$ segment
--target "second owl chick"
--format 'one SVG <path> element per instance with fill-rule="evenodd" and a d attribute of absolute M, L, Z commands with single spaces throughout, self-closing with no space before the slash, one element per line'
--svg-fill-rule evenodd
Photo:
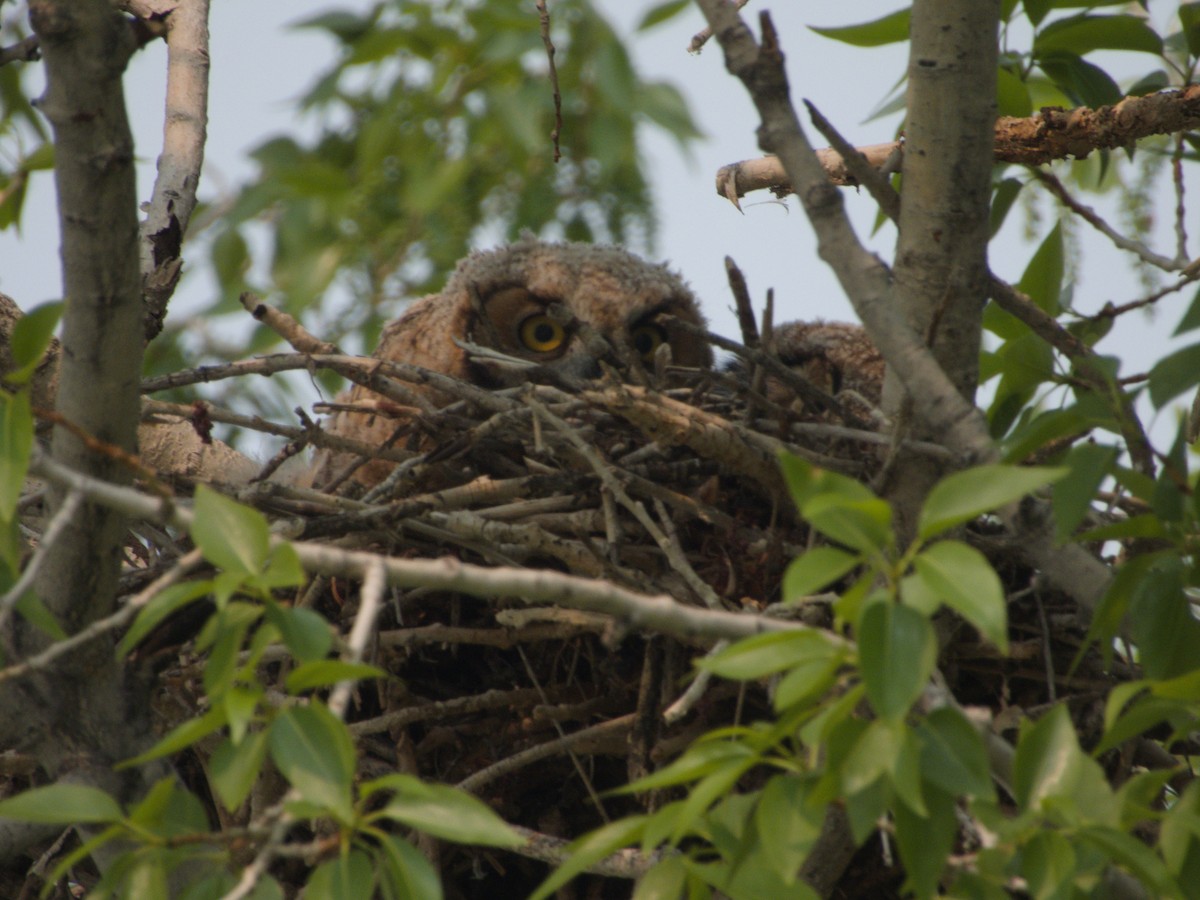
<path fill-rule="evenodd" d="M 703 340 L 682 330 L 670 317 L 701 327 L 705 323 L 695 298 L 683 281 L 664 266 L 648 263 L 618 247 L 577 243 L 550 243 L 525 238 L 509 246 L 472 254 L 460 262 L 441 293 L 416 301 L 401 317 L 386 326 L 374 357 L 417 365 L 487 388 L 512 387 L 527 380 L 523 370 L 483 365 L 470 359 L 454 339 L 465 340 L 548 367 L 574 379 L 594 377 L 600 373 L 599 362 L 581 333 L 588 327 L 627 355 L 649 363 L 662 343 L 669 345 L 674 364 L 702 368 L 712 364 L 711 350 Z M 326 424 L 330 432 L 381 446 L 405 420 L 354 412 L 338 412 Z M 315 462 L 314 484 L 325 484 L 354 457 L 322 451 Z M 393 464 L 376 459 L 356 470 L 355 479 L 366 486 L 380 482 Z M 340 403 L 360 403 L 378 396 L 359 385 L 338 397 Z M 430 388 L 413 386 L 438 405 L 450 399 Z M 559 303 L 574 317 L 565 326 L 549 307 Z"/>

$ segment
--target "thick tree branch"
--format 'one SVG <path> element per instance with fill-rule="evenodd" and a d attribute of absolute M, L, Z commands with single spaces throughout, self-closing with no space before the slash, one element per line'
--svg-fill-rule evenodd
<path fill-rule="evenodd" d="M 923 421 L 938 434 L 942 443 L 971 463 L 994 461 L 999 457 L 981 415 L 957 390 L 931 356 L 922 339 L 895 309 L 887 267 L 861 245 L 846 217 L 840 194 L 832 185 L 805 136 L 790 102 L 779 48 L 769 18 L 764 17 L 763 43 L 760 49 L 736 12 L 718 0 L 697 0 L 725 52 L 727 68 L 744 83 L 762 118 L 759 138 L 764 150 L 775 152 L 782 161 L 818 237 L 820 257 L 833 269 L 847 296 L 888 363 L 903 382 Z M 1078 546 L 1055 547 L 1046 511 L 1035 505 L 1035 515 L 1020 519 L 1015 508 L 1001 512 L 1027 559 L 1057 587 L 1074 596 L 1084 610 L 1093 611 L 1110 582 L 1109 569 Z"/>
<path fill-rule="evenodd" d="M 1190 85 L 1183 89 L 1124 99 L 1117 104 L 1096 109 L 1082 107 L 1071 110 L 1048 107 L 1030 118 L 1000 117 L 995 122 L 993 149 L 995 161 L 1039 165 L 1069 157 L 1084 158 L 1094 150 L 1130 146 L 1140 139 L 1157 134 L 1172 134 L 1200 127 L 1200 85 Z M 731 163 L 720 168 L 716 176 L 716 192 L 737 205 L 737 199 L 755 190 L 769 189 L 780 194 L 792 193 L 792 188 L 784 164 L 774 156 Z M 820 149 L 817 153 L 831 180 L 836 184 L 855 185 L 857 181 L 835 149 Z M 896 154 L 903 152 L 904 141 L 858 147 L 876 167 L 882 167 Z"/>
<path fill-rule="evenodd" d="M 893 299 L 914 330 L 925 337 L 935 360 L 964 399 L 972 404 L 978 378 L 982 314 L 988 292 L 987 254 L 991 181 L 990 142 L 996 112 L 995 91 L 999 0 L 981 0 L 968 4 L 926 1 L 913 6 L 908 74 L 906 150 L 903 163 L 903 200 L 899 208 Z M 931 459 L 899 451 L 903 463 L 888 470 L 900 477 L 888 478 L 882 490 L 897 512 L 898 529 L 905 540 L 915 531 L 915 521 L 927 493 L 946 471 Z M 884 381 L 883 410 L 900 423 L 909 397 L 893 370 Z M 934 439 L 938 434 L 915 407 L 918 419 L 910 424 L 917 439 Z"/>

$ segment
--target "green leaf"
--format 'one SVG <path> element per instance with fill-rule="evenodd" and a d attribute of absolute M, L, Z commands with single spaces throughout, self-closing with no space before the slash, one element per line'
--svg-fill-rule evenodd
<path fill-rule="evenodd" d="M 380 668 L 366 664 L 345 662 L 338 660 L 321 660 L 302 664 L 288 674 L 285 683 L 286 690 L 292 694 L 297 694 L 320 687 L 330 686 L 344 680 L 361 680 L 388 677 L 388 673 Z"/>
<path fill-rule="evenodd" d="M 14 607 L 17 612 L 28 622 L 50 637 L 59 640 L 65 640 L 68 636 L 51 611 L 34 592 L 29 591 L 19 598 Z"/>
<path fill-rule="evenodd" d="M 1094 109 L 1117 103 L 1125 94 L 1113 79 L 1104 70 L 1075 54 L 1062 51 L 1057 51 L 1039 56 L 1038 65 L 1064 93 L 1077 103 Z"/>
<path fill-rule="evenodd" d="M 754 814 L 761 849 L 776 871 L 792 876 L 797 873 L 820 834 L 824 818 L 824 811 L 821 807 L 807 802 L 808 784 L 802 779 L 793 775 L 779 775 L 772 778 L 762 790 Z"/>
<path fill-rule="evenodd" d="M 831 686 L 846 657 L 845 653 L 838 648 L 828 655 L 807 657 L 784 675 L 776 687 L 773 699 L 773 705 L 777 713 L 782 713 L 792 707 L 814 698 Z"/>
<path fill-rule="evenodd" d="M 11 342 L 11 349 L 13 369 L 4 375 L 4 381 L 14 385 L 23 385 L 31 378 L 49 346 L 63 309 L 61 301 L 38 306 L 19 318 L 13 327 Z"/>
<path fill-rule="evenodd" d="M 893 808 L 897 844 L 907 877 L 905 884 L 917 897 L 932 898 L 940 895 L 939 887 L 949 854 L 953 849 L 958 827 L 955 796 L 927 786 L 925 791 L 927 814 L 922 816 L 905 804 L 899 804 Z"/>
<path fill-rule="evenodd" d="M 936 639 L 928 619 L 915 610 L 890 602 L 880 602 L 869 605 L 863 612 L 859 630 L 859 655 L 863 678 L 870 701 L 879 715 L 891 719 L 899 719 L 905 716 L 924 688 L 936 661 Z"/>
<path fill-rule="evenodd" d="M 1082 14 L 1050 23 L 1039 31 L 1034 37 L 1033 52 L 1035 58 L 1056 51 L 1064 51 L 1081 56 L 1098 49 L 1136 51 L 1162 55 L 1162 38 L 1141 18 L 1129 15 L 1097 16 Z"/>
<path fill-rule="evenodd" d="M 269 602 L 265 608 L 265 618 L 279 630 L 285 644 L 298 660 L 305 662 L 321 661 L 330 651 L 333 640 L 329 623 L 319 614 L 312 610 L 301 608 L 286 607 L 274 602 Z"/>
<path fill-rule="evenodd" d="M 266 731 L 250 732 L 240 743 L 236 744 L 226 738 L 211 757 L 208 769 L 209 778 L 225 808 L 230 811 L 236 811 L 246 799 L 261 771 L 268 747 Z"/>
<path fill-rule="evenodd" d="M 1179 3 L 1178 13 L 1189 54 L 1193 59 L 1200 56 L 1200 3 L 1196 2 Z"/>
<path fill-rule="evenodd" d="M 873 47 L 908 40 L 911 15 L 911 9 L 905 8 L 874 20 L 850 26 L 830 27 L 809 26 L 810 30 L 829 38 L 860 47 Z"/>
<path fill-rule="evenodd" d="M 595 863 L 617 850 L 629 845 L 637 840 L 647 817 L 635 816 L 613 822 L 593 831 L 572 843 L 567 849 L 569 854 L 566 859 L 530 896 L 530 900 L 544 900 Z"/>
<path fill-rule="evenodd" d="M 1055 537 L 1056 543 L 1066 543 L 1091 509 L 1100 485 L 1107 478 L 1118 453 L 1117 448 L 1085 442 L 1073 448 L 1064 461 L 1068 473 L 1054 484 L 1052 491 L 1053 509 L 1056 527 Z"/>
<path fill-rule="evenodd" d="M 718 769 L 731 760 L 741 760 L 753 755 L 753 751 L 741 742 L 721 741 L 708 741 L 694 744 L 677 759 L 663 768 L 618 789 L 615 793 L 630 793 L 686 784 L 699 780 Z"/>
<path fill-rule="evenodd" d="M 345 726 L 325 706 L 314 702 L 311 706 L 287 708 L 277 717 L 269 729 L 269 746 L 272 758 L 280 771 L 305 800 L 327 811 L 345 824 L 352 821 L 351 782 L 355 767 L 355 752 L 353 743 Z"/>
<path fill-rule="evenodd" d="M 812 526 L 830 539 L 865 553 L 880 552 L 890 545 L 893 539 L 891 526 L 892 510 L 887 502 L 878 498 L 851 500 L 834 494 L 821 494 L 807 501 L 801 511 L 803 516 Z"/>
<path fill-rule="evenodd" d="M 636 31 L 641 32 L 649 29 L 676 16 L 691 5 L 691 0 L 667 0 L 647 10 L 637 24 Z"/>
<path fill-rule="evenodd" d="M 825 546 L 809 549 L 790 563 L 784 575 L 782 593 L 785 604 L 795 602 L 837 581 L 861 563 L 860 557 L 837 548 Z"/>
<path fill-rule="evenodd" d="M 1045 16 L 1054 5 L 1054 0 L 1023 0 L 1023 7 L 1027 16 L 1032 24 L 1036 26 L 1043 20 Z"/>
<path fill-rule="evenodd" d="M 1111 791 L 1098 764 L 1081 751 L 1066 705 L 1058 705 L 1022 733 L 1014 759 L 1014 788 L 1017 799 L 1022 808 L 1047 814 L 1067 823 L 1093 822 L 1103 824 L 1115 824 L 1119 813 Z"/>
<path fill-rule="evenodd" d="M 212 587 L 208 581 L 196 581 L 169 586 L 153 597 L 140 611 L 134 621 L 117 646 L 115 654 L 119 657 L 124 657 L 164 620 L 178 610 L 207 595 Z"/>
<path fill-rule="evenodd" d="M 1166 864 L 1182 883 L 1198 885 L 1200 876 L 1200 782 L 1192 781 L 1163 818 L 1159 846 Z"/>
<path fill-rule="evenodd" d="M 426 858 L 411 844 L 394 835 L 381 833 L 374 836 L 383 851 L 382 857 L 384 875 L 390 882 L 394 896 L 406 900 L 442 900 L 443 892 L 439 875 Z"/>
<path fill-rule="evenodd" d="M 34 434 L 30 395 L 26 389 L 13 394 L 0 390 L 0 519 L 12 522 L 28 470 Z"/>
<path fill-rule="evenodd" d="M 1028 88 L 1022 80 L 1007 69 L 1002 66 L 997 70 L 997 94 L 998 114 L 1002 116 L 1027 117 L 1032 114 L 1032 102 Z"/>
<path fill-rule="evenodd" d="M 921 770 L 923 779 L 952 795 L 991 799 L 994 794 L 986 748 L 979 733 L 959 710 L 947 707 L 933 710 L 917 729 L 923 743 Z"/>
<path fill-rule="evenodd" d="M 839 756 L 843 789 L 848 796 L 853 796 L 869 789 L 885 776 L 893 771 L 904 741 L 907 729 L 903 722 L 876 719 L 862 730 L 849 752 L 843 757 Z"/>
<path fill-rule="evenodd" d="M 1165 865 L 1153 850 L 1136 837 L 1113 827 L 1101 827 L 1093 826 L 1082 830 L 1079 834 L 1079 840 L 1085 844 L 1090 844 L 1097 848 L 1103 856 L 1126 867 L 1145 885 L 1149 886 L 1154 897 L 1182 897 L 1187 896 L 1167 873 Z"/>
<path fill-rule="evenodd" d="M 228 498 L 202 484 L 197 487 L 194 504 L 195 513 L 190 534 L 208 561 L 230 573 L 250 575 L 260 572 L 269 553 L 269 529 L 266 519 L 261 513 Z"/>
<path fill-rule="evenodd" d="M 1172 334 L 1172 337 L 1176 337 L 1189 331 L 1200 327 L 1200 288 L 1194 294 L 1187 310 Z M 1200 4 L 1193 4 L 1199 6 Z"/>
<path fill-rule="evenodd" d="M 122 811 L 117 801 L 106 792 L 91 786 L 67 784 L 56 784 L 25 791 L 0 801 L 0 817 L 27 822 L 68 826 L 80 824 L 95 824 L 119 821 L 122 817 Z"/>
<path fill-rule="evenodd" d="M 1053 316 L 1057 316 L 1061 310 L 1059 305 L 1065 268 L 1064 257 L 1064 245 L 1061 222 L 1057 222 L 1045 237 L 1027 266 L 1017 286 L 1019 290 L 1027 295 L 1044 311 Z"/>
<path fill-rule="evenodd" d="M 374 871 L 370 860 L 366 854 L 359 850 L 352 850 L 320 865 L 310 874 L 305 890 L 305 896 L 331 898 L 342 900 L 370 900 L 374 895 Z"/>
<path fill-rule="evenodd" d="M 725 678 L 742 681 L 758 679 L 795 666 L 815 658 L 826 659 L 832 656 L 841 656 L 843 652 L 828 635 L 818 630 L 796 630 L 762 634 L 740 640 L 719 653 L 698 661 L 696 666 Z"/>
<path fill-rule="evenodd" d="M 993 237 L 998 233 L 1024 184 L 1020 179 L 1006 178 L 995 186 L 991 207 L 989 226 L 989 237 Z"/>
<path fill-rule="evenodd" d="M 1150 397 L 1155 407 L 1160 409 L 1179 395 L 1200 383 L 1200 344 L 1194 344 L 1174 352 L 1161 359 L 1151 368 L 1148 380 Z"/>
<path fill-rule="evenodd" d="M 224 726 L 225 718 L 223 709 L 214 706 L 200 716 L 186 721 L 175 727 L 145 752 L 120 763 L 118 768 L 128 768 L 181 751 Z"/>
<path fill-rule="evenodd" d="M 642 875 L 636 882 L 631 900 L 677 900 L 685 895 L 687 872 L 682 858 L 676 855 L 669 855 L 662 859 Z"/>
<path fill-rule="evenodd" d="M 1046 829 L 1035 834 L 1022 847 L 1022 873 L 1028 880 L 1032 897 L 1071 896 L 1070 883 L 1075 874 L 1076 856 L 1071 841 L 1058 832 Z"/>
<path fill-rule="evenodd" d="M 1003 652 L 1007 652 L 1008 643 L 1006 606 L 1003 587 L 993 567 L 982 553 L 962 542 L 946 540 L 936 543 L 917 556 L 914 561 L 915 572 L 943 602 L 977 628 L 983 636 Z"/>
<path fill-rule="evenodd" d="M 1039 488 L 1066 476 L 1069 470 L 1062 468 L 1032 467 L 1017 467 L 1002 465 L 985 465 L 952 474 L 938 483 L 930 492 L 921 511 L 918 527 L 920 537 L 925 540 L 963 523 L 971 521 L 984 513 L 1011 503 Z"/>
<path fill-rule="evenodd" d="M 462 790 L 445 785 L 426 783 L 412 776 L 390 775 L 362 788 L 367 795 L 383 789 L 395 792 L 378 815 L 440 838 L 460 843 L 509 848 L 521 846 L 527 841 L 479 799 Z"/>
<path fill-rule="evenodd" d="M 875 499 L 875 494 L 866 486 L 857 480 L 818 468 L 802 458 L 783 451 L 779 456 L 780 465 L 793 500 L 798 510 L 803 510 L 804 505 L 812 499 L 822 494 L 831 494 L 847 500 L 866 500 Z"/>

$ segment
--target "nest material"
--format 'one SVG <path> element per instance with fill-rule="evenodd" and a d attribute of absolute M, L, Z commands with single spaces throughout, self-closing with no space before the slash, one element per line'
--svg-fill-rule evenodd
<path fill-rule="evenodd" d="M 295 517 L 300 535 L 407 557 L 455 556 L 465 561 L 553 569 L 606 580 L 647 593 L 668 593 L 680 603 L 760 611 L 776 607 L 784 567 L 815 540 L 790 504 L 775 458 L 782 449 L 866 481 L 879 470 L 891 439 L 862 424 L 873 410 L 860 396 L 782 406 L 749 386 L 763 383 L 752 368 L 736 377 L 717 372 L 673 374 L 674 389 L 660 391 L 611 381 L 575 389 L 535 383 L 496 394 L 485 409 L 464 401 L 418 419 L 395 441 L 410 451 L 388 480 L 361 498 L 263 486 L 257 501 L 274 513 Z M 392 677 L 360 686 L 346 718 L 360 741 L 363 778 L 397 770 L 473 790 L 511 823 L 568 840 L 621 815 L 655 808 L 671 796 L 602 796 L 665 763 L 706 730 L 770 715 L 766 688 L 715 683 L 681 702 L 692 672 L 691 661 L 707 647 L 626 631 L 604 616 L 418 590 L 394 591 L 377 637 L 373 661 Z M 1031 572 L 1005 559 L 1002 542 L 990 547 L 1012 590 L 1025 592 L 1026 604 L 1014 606 L 1015 631 L 1034 645 L 1031 659 L 1010 661 L 985 652 L 968 628 L 948 642 L 942 665 L 962 678 L 960 700 L 1001 710 L 1015 700 L 1026 707 L 1046 701 L 1049 640 L 1041 624 L 1055 599 L 1032 596 Z M 546 875 L 545 865 L 533 860 L 426 842 L 422 848 L 440 863 L 450 897 L 524 896 Z M 316 609 L 346 633 L 357 611 L 357 585 L 317 578 L 297 601 Z M 184 687 L 198 678 L 196 667 L 184 665 L 162 684 L 171 701 L 164 729 L 195 712 L 196 698 Z M 816 598 L 781 611 L 818 626 L 833 623 L 826 598 Z M 596 882 L 594 896 L 628 896 L 628 882 Z M 871 857 L 874 885 L 903 880 Z M 1053 650 L 1065 672 L 1073 637 L 1064 632 Z M 853 406 L 849 426 L 831 410 Z"/>

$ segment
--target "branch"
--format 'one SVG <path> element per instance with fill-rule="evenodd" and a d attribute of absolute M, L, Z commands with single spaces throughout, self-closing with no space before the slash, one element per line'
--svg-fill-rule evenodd
<path fill-rule="evenodd" d="M 163 141 L 163 150 L 158 162 L 158 175 L 140 233 L 141 276 L 145 307 L 143 328 L 147 342 L 160 332 L 168 303 L 181 275 L 182 264 L 181 249 L 195 206 L 206 137 L 209 65 L 208 46 L 208 26 L 209 0 L 181 0 L 166 16 L 168 63 Z"/>
<path fill-rule="evenodd" d="M 1002 117 L 997 119 L 994 131 L 994 157 L 996 161 L 1038 166 L 1070 156 L 1082 160 L 1094 150 L 1128 146 L 1145 137 L 1183 132 L 1200 126 L 1200 85 L 1191 85 L 1180 90 L 1163 92 L 1141 97 L 1126 97 L 1117 104 L 1096 109 L 1081 107 L 1071 110 L 1048 107 L 1030 118 Z M 754 190 L 769 189 L 778 194 L 792 193 L 793 184 L 778 157 L 771 156 L 729 164 L 718 169 L 716 192 L 737 205 L 737 199 Z M 836 184 L 853 185 L 858 184 L 835 149 L 823 149 L 816 152 L 831 181 Z M 859 147 L 877 169 L 884 167 L 892 156 L 903 151 L 903 141 Z"/>
<path fill-rule="evenodd" d="M 757 615 L 687 607 L 666 594 L 648 595 L 599 580 L 568 575 L 556 571 L 471 565 L 452 559 L 401 559 L 365 552 L 344 550 L 324 544 L 297 541 L 291 543 L 307 572 L 363 580 L 371 568 L 382 562 L 386 584 L 403 588 L 426 587 L 464 593 L 481 598 L 508 597 L 530 604 L 551 604 L 614 616 L 632 629 L 645 629 L 686 639 L 737 639 L 767 632 L 804 629 L 799 623 Z M 190 528 L 193 516 L 188 506 L 81 475 L 36 452 L 29 471 L 67 490 L 78 490 L 94 503 L 104 504 L 132 518 L 146 519 L 184 529 Z M 272 538 L 272 544 L 283 542 L 281 538 Z"/>
<path fill-rule="evenodd" d="M 777 40 L 769 19 L 765 17 L 761 49 L 736 13 L 719 0 L 697 0 L 724 50 L 727 68 L 744 83 L 763 120 L 759 133 L 764 149 L 775 152 L 782 161 L 818 237 L 820 257 L 833 269 L 847 296 L 890 366 L 900 378 L 927 426 L 968 463 L 995 462 L 999 457 L 981 414 L 961 396 L 931 356 L 922 339 L 894 307 L 888 268 L 860 243 L 846 217 L 841 196 L 831 183 L 802 131 L 791 103 Z M 1012 530 L 1026 559 L 1088 611 L 1094 610 L 1110 581 L 1109 569 L 1078 546 L 1055 547 L 1048 511 L 1033 503 L 1027 518 L 1021 518 L 1014 506 L 1000 514 Z"/>
<path fill-rule="evenodd" d="M 122 71 L 136 44 L 124 18 L 105 0 L 34 0 L 30 5 L 30 20 L 42 43 L 48 86 L 40 107 L 50 121 L 55 135 L 55 172 L 62 242 L 63 296 L 69 298 L 64 315 L 57 409 L 61 416 L 102 441 L 133 453 L 139 412 L 138 386 L 142 359 L 140 285 L 136 253 L 137 204 L 133 146 L 121 86 Z M 119 545 L 125 529 L 121 518 L 105 508 L 88 505 L 47 560 L 37 592 L 70 632 L 110 610 L 115 597 Z M 66 429 L 55 430 L 52 455 L 74 469 L 119 483 L 130 479 L 129 472 L 112 459 L 92 453 L 84 442 Z M 52 507 L 62 503 L 62 492 L 53 491 Z"/>

